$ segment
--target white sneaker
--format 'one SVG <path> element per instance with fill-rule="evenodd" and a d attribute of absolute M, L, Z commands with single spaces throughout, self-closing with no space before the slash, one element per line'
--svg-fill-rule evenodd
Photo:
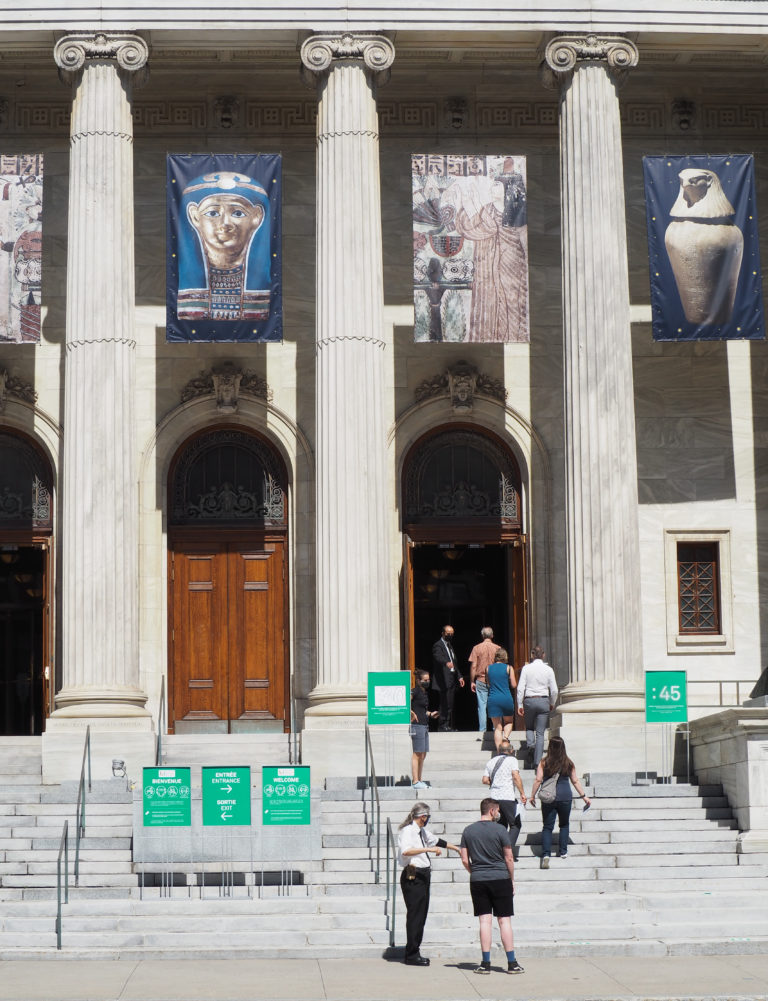
<path fill-rule="evenodd" d="M 550 860 L 549 856 L 542 856 L 540 864 L 540 869 L 549 869 L 550 864 Z"/>

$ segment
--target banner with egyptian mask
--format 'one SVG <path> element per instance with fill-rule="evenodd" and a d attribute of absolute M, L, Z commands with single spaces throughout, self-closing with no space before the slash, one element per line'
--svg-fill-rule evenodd
<path fill-rule="evenodd" d="M 414 300 L 415 319 L 414 338 L 416 342 L 529 342 L 529 328 L 526 169 L 524 156 L 419 154 L 412 156 Z"/>
<path fill-rule="evenodd" d="M 41 297 L 43 154 L 26 155 L 0 155 L 0 342 L 38 343 L 41 336 Z"/>
<path fill-rule="evenodd" d="M 278 341 L 282 339 L 281 228 L 281 155 L 193 154 L 167 156 L 167 341 Z"/>
<path fill-rule="evenodd" d="M 653 338 L 658 341 L 765 339 L 765 330 L 758 237 L 753 156 L 749 155 L 694 156 L 647 156 L 643 158 L 649 253 Z"/>

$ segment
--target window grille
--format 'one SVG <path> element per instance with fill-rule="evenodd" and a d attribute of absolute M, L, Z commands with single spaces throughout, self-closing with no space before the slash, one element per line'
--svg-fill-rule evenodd
<path fill-rule="evenodd" d="M 679 628 L 680 634 L 717 634 L 721 633 L 719 594 L 719 552 L 717 543 L 678 543 L 677 550 L 678 574 Z"/>

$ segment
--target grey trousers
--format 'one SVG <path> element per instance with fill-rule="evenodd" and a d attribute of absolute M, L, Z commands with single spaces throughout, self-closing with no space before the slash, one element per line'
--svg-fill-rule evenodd
<path fill-rule="evenodd" d="M 524 698 L 523 704 L 527 746 L 529 750 L 535 746 L 534 753 L 534 768 L 537 767 L 543 755 L 544 739 L 544 734 L 548 724 L 550 711 L 550 705 L 549 696 Z"/>

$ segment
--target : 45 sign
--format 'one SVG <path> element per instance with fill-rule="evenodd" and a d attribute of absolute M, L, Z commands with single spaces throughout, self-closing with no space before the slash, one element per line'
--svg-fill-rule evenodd
<path fill-rule="evenodd" d="M 646 676 L 646 722 L 687 722 L 688 716 L 686 671 L 647 671 Z"/>

